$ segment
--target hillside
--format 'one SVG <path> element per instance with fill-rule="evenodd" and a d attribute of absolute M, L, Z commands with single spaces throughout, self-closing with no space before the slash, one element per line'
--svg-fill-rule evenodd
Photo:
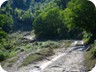
<path fill-rule="evenodd" d="M 52 70 L 54 71 L 56 67 L 57 68 L 61 70 L 59 71 L 62 71 L 62 69 L 66 71 L 71 71 L 71 69 L 75 69 L 81 71 L 87 71 L 93 67 L 96 62 L 96 32 L 95 34 L 96 28 L 96 11 L 95 7 L 90 1 L 86 0 L 11 0 L 7 1 L 1 6 L 0 11 L 0 61 L 2 65 L 6 70 L 14 72 L 12 71 L 14 70 L 22 72 L 21 71 L 22 69 L 26 71 L 27 68 L 29 72 L 29 68 L 38 69 L 40 72 L 40 67 L 41 68 L 44 68 L 44 71 L 41 70 L 43 72 Z M 76 44 L 72 46 L 70 45 L 73 44 L 76 42 Z M 42 63 L 44 63 L 45 67 L 44 67 Z M 49 63 L 49 66 L 47 65 L 46 64 Z M 55 71 L 59 72 L 57 69 Z M 52 59 L 49 58 L 53 57 L 52 58 Z M 80 60 L 80 61 L 77 60 L 81 59 Z M 54 66 L 51 65 L 53 64 Z"/>
<path fill-rule="evenodd" d="M 53 1 L 55 0 L 27 0 L 29 1 L 25 0 L 9 0 L 9 1 L 2 5 L 1 12 L 1 14 L 11 15 L 12 16 L 14 21 L 13 30 L 17 30 L 15 31 L 23 29 L 24 30 L 32 30 L 32 23 L 37 15 L 38 15 L 42 12 L 44 12 L 46 7 L 50 6 L 50 4 L 53 5 Z"/>

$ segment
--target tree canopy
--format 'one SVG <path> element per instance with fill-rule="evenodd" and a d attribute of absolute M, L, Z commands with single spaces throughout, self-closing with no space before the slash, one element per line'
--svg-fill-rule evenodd
<path fill-rule="evenodd" d="M 63 28 L 63 32 L 65 27 L 65 31 L 66 29 L 65 25 L 64 27 L 63 18 L 63 14 L 61 13 L 64 13 L 60 10 L 58 9 L 60 8 L 54 8 L 49 10 L 48 11 L 41 14 L 36 18 L 33 24 L 33 25 L 35 32 L 36 35 L 42 37 L 47 38 L 51 38 L 55 37 L 54 38 L 59 36 L 59 35 L 63 33 L 61 33 Z"/>
<path fill-rule="evenodd" d="M 66 9 L 65 10 L 64 14 L 65 13 L 64 17 L 65 15 L 64 20 L 65 18 L 65 24 L 70 28 L 75 28 L 78 27 L 76 28 L 81 29 L 87 32 L 92 34 L 93 36 L 96 29 L 96 19 L 95 21 L 96 13 L 95 7 L 90 1 L 84 0 L 71 0 L 68 4 Z"/>

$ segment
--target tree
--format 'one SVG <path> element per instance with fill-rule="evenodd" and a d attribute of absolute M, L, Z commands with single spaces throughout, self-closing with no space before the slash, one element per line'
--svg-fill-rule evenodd
<path fill-rule="evenodd" d="M 6 40 L 7 36 L 7 32 L 9 32 L 10 31 L 12 27 L 13 21 L 11 17 L 10 18 L 7 16 L 3 14 L 0 14 L 0 42 L 2 42 L 2 39 L 5 38 Z"/>
<path fill-rule="evenodd" d="M 61 12 L 63 11 L 59 10 L 60 9 L 56 7 L 56 8 L 51 9 L 46 12 L 43 13 L 38 16 L 33 23 L 33 27 L 35 31 L 35 33 L 37 37 L 46 38 L 56 38 L 57 36 L 57 38 L 62 34 L 60 33 L 65 31 L 63 30 L 67 28 L 63 26 L 65 25 L 64 24 L 62 19 L 64 18 L 61 18 L 65 16 L 61 14 L 63 13 Z"/>
<path fill-rule="evenodd" d="M 6 49 L 7 47 L 8 49 L 9 45 L 4 45 L 7 44 L 8 44 L 8 39 L 7 41 L 8 36 L 7 38 L 8 34 L 7 33 L 9 32 L 12 26 L 13 22 L 13 20 L 11 16 L 8 17 L 8 16 L 4 14 L 0 14 L 0 62 L 6 59 L 8 56 Z"/>
<path fill-rule="evenodd" d="M 17 8 L 26 10 L 29 6 L 31 4 L 27 5 L 27 0 L 16 0 L 12 0 L 13 4 L 12 2 L 12 6 L 15 8 L 13 9 Z M 29 1 L 31 0 L 28 0 Z M 28 1 L 28 3 L 29 3 L 29 2 Z"/>
<path fill-rule="evenodd" d="M 95 34 L 96 37 L 96 34 L 94 33 L 96 30 L 96 26 L 95 22 L 96 24 L 95 16 L 96 18 L 96 13 L 95 6 L 90 2 L 86 0 L 71 0 L 68 4 L 67 9 L 66 7 L 64 14 L 65 12 L 65 18 L 64 16 L 65 22 L 65 24 L 70 28 L 76 28 L 81 29 L 89 33 L 92 33 L 92 38 L 93 38 Z"/>
<path fill-rule="evenodd" d="M 32 25 L 33 19 L 34 19 L 33 15 L 30 11 L 26 11 L 21 17 L 21 19 L 23 23 L 29 25 L 27 24 Z"/>
<path fill-rule="evenodd" d="M 57 0 L 54 2 L 56 2 L 58 6 L 62 9 L 66 8 L 67 4 L 70 0 Z"/>
<path fill-rule="evenodd" d="M 9 32 L 11 30 L 13 22 L 12 16 L 9 16 L 8 18 L 8 16 L 4 14 L 0 14 L 0 29 L 1 29 L 6 32 Z"/>

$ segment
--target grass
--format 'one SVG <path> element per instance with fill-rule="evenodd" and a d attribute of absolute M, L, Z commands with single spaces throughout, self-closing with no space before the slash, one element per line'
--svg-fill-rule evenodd
<path fill-rule="evenodd" d="M 19 58 L 20 57 L 16 57 L 12 59 L 13 60 L 8 61 L 8 63 L 7 67 L 11 67 Z"/>
<path fill-rule="evenodd" d="M 65 45 L 62 47 L 69 47 L 72 42 L 73 41 L 67 41 L 63 40 L 61 41 L 47 41 L 39 42 L 35 42 L 30 45 L 28 45 L 27 44 L 26 49 L 31 49 L 29 48 L 34 49 L 32 48 L 42 49 L 40 51 L 34 54 L 29 55 L 21 64 L 19 67 L 26 66 L 29 64 L 30 64 L 34 62 L 39 61 L 45 58 L 54 54 L 53 49 L 60 48 L 62 45 L 63 44 Z"/>
<path fill-rule="evenodd" d="M 53 49 L 60 48 L 61 47 L 64 42 L 65 44 L 65 41 L 60 42 L 62 41 L 55 41 L 47 40 L 49 41 L 36 42 L 31 43 L 25 46 L 25 49 L 29 50 L 27 49 L 31 50 L 29 49 L 36 49 L 49 48 Z M 67 48 L 70 44 L 70 42 L 66 42 L 65 46 L 66 45 Z"/>
<path fill-rule="evenodd" d="M 11 67 L 19 58 L 20 57 L 16 57 L 11 60 L 10 61 L 6 60 L 1 63 L 2 66 L 6 65 L 7 67 Z"/>
<path fill-rule="evenodd" d="M 41 48 L 52 48 L 53 49 L 61 47 L 60 46 L 59 42 L 55 41 L 45 41 L 47 42 L 43 42 L 41 46 Z"/>
<path fill-rule="evenodd" d="M 20 67 L 25 66 L 32 63 L 33 62 L 37 61 L 42 59 L 41 55 L 33 54 L 31 55 L 30 55 L 24 60 L 20 66 Z"/>
<path fill-rule="evenodd" d="M 70 46 L 72 42 L 73 41 L 67 41 L 65 42 L 64 43 L 64 47 L 66 48 Z"/>
<path fill-rule="evenodd" d="M 49 56 L 53 54 L 53 50 L 49 48 L 44 48 L 40 50 L 41 51 L 35 54 L 42 55 L 44 57 L 45 56 Z"/>
<path fill-rule="evenodd" d="M 87 71 L 92 69 L 92 68 L 96 63 L 96 56 L 95 58 L 93 52 L 94 54 L 94 48 L 91 48 L 91 50 L 87 51 L 84 56 L 85 58 L 84 64 L 86 68 Z"/>
<path fill-rule="evenodd" d="M 53 51 L 53 49 L 65 47 L 65 48 L 69 47 L 72 42 L 73 41 L 59 40 L 53 41 L 49 40 L 47 41 L 40 41 L 27 44 L 22 45 L 24 46 L 20 45 L 19 47 L 21 48 L 16 47 L 13 49 L 14 50 L 10 52 L 9 57 L 10 58 L 11 58 L 15 56 L 19 53 L 20 53 L 22 48 L 24 49 L 24 51 L 34 50 L 35 48 L 35 50 L 40 49 L 41 49 L 38 53 L 32 54 L 27 57 L 21 64 L 20 67 L 25 66 L 32 63 L 36 61 L 42 60 L 42 59 L 46 58 L 46 57 L 51 55 L 54 54 Z M 8 62 L 8 60 L 7 63 L 8 63 L 7 66 L 10 67 L 14 64 L 12 63 L 15 63 L 18 58 L 14 59 Z"/>
<path fill-rule="evenodd" d="M 25 66 L 34 62 L 37 61 L 44 59 L 46 56 L 49 56 L 53 54 L 52 50 L 48 48 L 44 48 L 40 50 L 41 51 L 34 54 L 29 55 L 22 63 L 19 67 Z"/>
<path fill-rule="evenodd" d="M 42 42 L 41 48 L 49 48 L 54 49 L 64 47 L 66 48 L 69 47 L 72 42 L 73 41 L 67 40 L 60 40 L 56 41 L 50 41 Z"/>
<path fill-rule="evenodd" d="M 9 55 L 9 59 L 10 58 L 14 57 L 17 53 L 16 51 L 12 51 Z"/>

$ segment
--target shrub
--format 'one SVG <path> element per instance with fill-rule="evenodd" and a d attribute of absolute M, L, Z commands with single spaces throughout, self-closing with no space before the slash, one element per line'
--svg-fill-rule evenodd
<path fill-rule="evenodd" d="M 61 45 L 57 42 L 52 41 L 48 41 L 44 43 L 41 45 L 41 48 L 54 48 L 52 49 L 57 48 Z"/>
<path fill-rule="evenodd" d="M 36 36 L 40 38 L 46 38 L 50 39 L 57 38 L 65 35 L 62 34 L 65 33 L 66 33 L 66 27 L 64 26 L 63 19 L 64 15 L 63 17 L 63 12 L 61 10 L 60 11 L 58 7 L 51 9 L 46 12 L 41 13 L 38 17 L 37 15 L 37 17 L 34 21 L 33 23 L 33 27 L 35 31 Z"/>
<path fill-rule="evenodd" d="M 0 62 L 5 60 L 7 57 L 7 53 L 5 52 L 0 52 Z"/>
<path fill-rule="evenodd" d="M 91 53 L 93 58 L 96 58 L 96 47 L 94 48 L 92 48 Z"/>

